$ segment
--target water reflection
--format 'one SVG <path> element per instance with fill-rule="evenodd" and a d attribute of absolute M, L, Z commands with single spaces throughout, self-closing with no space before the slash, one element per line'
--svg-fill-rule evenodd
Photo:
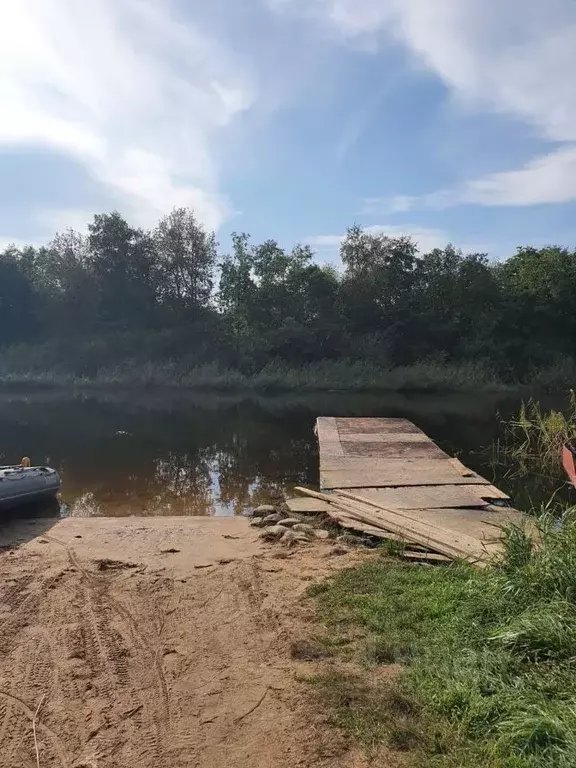
<path fill-rule="evenodd" d="M 23 398 L 3 396 L 0 400 L 0 428 L 2 436 L 3 462 L 14 462 L 24 455 L 57 468 L 63 476 L 63 498 L 72 516 L 114 515 L 232 515 L 263 502 L 299 484 L 314 486 L 318 483 L 318 457 L 312 428 L 317 415 L 368 416 L 402 416 L 413 420 L 452 454 L 457 453 L 478 471 L 490 473 L 485 456 L 477 452 L 493 440 L 500 428 L 496 412 L 510 413 L 517 405 L 516 400 L 474 396 L 440 397 L 412 397 L 372 395 L 330 395 L 240 400 L 228 397 L 174 393 L 137 394 L 121 393 L 71 396 L 58 393 Z"/>

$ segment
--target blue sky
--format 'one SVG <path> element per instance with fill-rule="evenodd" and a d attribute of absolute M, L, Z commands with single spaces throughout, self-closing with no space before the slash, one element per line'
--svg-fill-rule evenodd
<path fill-rule="evenodd" d="M 226 246 L 231 230 L 247 231 L 257 240 L 274 236 L 284 244 L 311 242 L 322 260 L 335 260 L 341 236 L 354 221 L 376 231 L 412 234 L 424 250 L 450 241 L 464 249 L 486 251 L 497 259 L 513 252 L 516 245 L 555 243 L 576 246 L 576 6 L 573 0 L 369 0 L 133 0 L 17 0 L 0 0 L 0 104 L 0 243 L 48 242 L 56 231 L 72 226 L 83 230 L 94 212 L 118 209 L 133 223 L 148 227 L 175 206 L 190 205 Z"/>

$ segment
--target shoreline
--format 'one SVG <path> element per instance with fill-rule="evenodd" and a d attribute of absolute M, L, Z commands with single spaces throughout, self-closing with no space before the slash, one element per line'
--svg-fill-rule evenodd
<path fill-rule="evenodd" d="M 2 720 L 11 727 L 0 729 L 0 751 L 5 768 L 35 763 L 35 747 L 41 765 L 94 765 L 94 754 L 102 768 L 139 765 L 143 768 L 179 768 L 185 766 L 255 768 L 313 765 L 319 768 L 367 768 L 368 764 L 303 694 L 299 677 L 307 666 L 292 655 L 293 643 L 306 634 L 308 617 L 300 599 L 312 580 L 329 575 L 360 560 L 354 552 L 335 559 L 323 557 L 330 545 L 323 542 L 296 550 L 280 560 L 275 550 L 264 545 L 246 519 L 202 518 L 165 518 L 148 519 L 65 519 L 46 529 L 46 521 L 0 531 L 0 635 L 3 651 L 0 662 Z M 31 721 L 40 701 L 36 742 L 32 737 Z"/>

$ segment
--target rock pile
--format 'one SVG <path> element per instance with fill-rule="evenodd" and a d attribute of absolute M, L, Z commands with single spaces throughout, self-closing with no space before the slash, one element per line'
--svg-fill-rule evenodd
<path fill-rule="evenodd" d="M 283 546 L 291 547 L 301 543 L 305 543 L 317 540 L 327 540 L 331 535 L 329 531 L 304 522 L 301 518 L 284 514 L 272 505 L 262 505 L 253 510 L 251 525 L 263 529 L 260 535 L 262 539 L 272 542 L 279 541 Z"/>

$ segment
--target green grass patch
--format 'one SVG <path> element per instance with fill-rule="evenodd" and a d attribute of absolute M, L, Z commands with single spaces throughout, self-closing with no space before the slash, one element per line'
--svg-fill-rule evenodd
<path fill-rule="evenodd" d="M 354 635 L 354 673 L 350 673 L 350 644 L 344 657 L 326 662 L 328 670 L 311 681 L 334 713 L 334 721 L 370 750 L 382 745 L 407 752 L 408 765 L 454 767 L 565 768 L 576 765 L 576 526 L 573 509 L 567 512 L 561 530 L 542 521 L 542 545 L 536 550 L 520 530 L 508 531 L 506 558 L 500 566 L 478 571 L 463 563 L 441 568 L 408 565 L 385 556 L 342 573 L 311 589 L 321 621 L 335 637 Z M 381 675 L 392 664 L 402 664 L 401 672 Z M 404 708 L 392 704 L 404 701 Z"/>

